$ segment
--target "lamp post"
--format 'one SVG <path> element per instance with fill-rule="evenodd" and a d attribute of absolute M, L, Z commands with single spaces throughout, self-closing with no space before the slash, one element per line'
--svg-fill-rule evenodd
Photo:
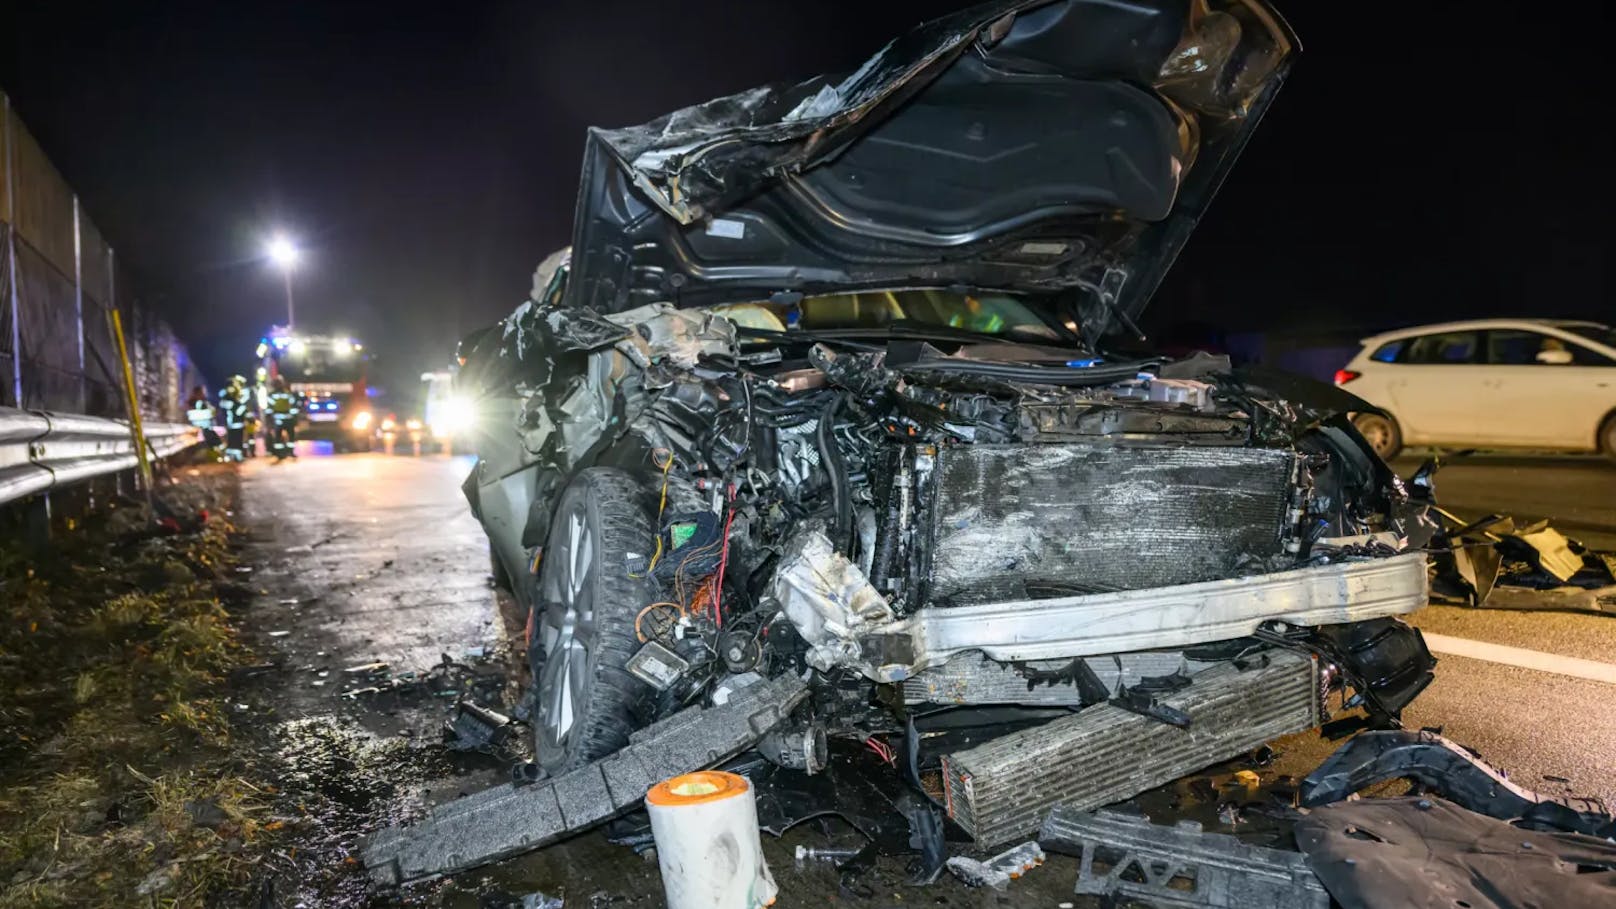
<path fill-rule="evenodd" d="M 289 331 L 294 327 L 294 303 L 292 283 L 292 273 L 299 259 L 299 251 L 290 239 L 283 235 L 276 235 L 269 243 L 266 250 L 268 258 L 282 271 L 284 277 L 287 309 L 287 319 L 286 326 Z"/>

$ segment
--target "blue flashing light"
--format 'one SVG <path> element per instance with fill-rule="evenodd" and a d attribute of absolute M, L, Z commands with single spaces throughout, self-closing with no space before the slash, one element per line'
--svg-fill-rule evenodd
<path fill-rule="evenodd" d="M 1089 368 L 1103 363 L 1103 358 L 1089 358 L 1087 359 L 1079 359 L 1067 361 L 1066 366 L 1072 368 Z"/>
<path fill-rule="evenodd" d="M 282 336 L 273 339 L 273 344 L 276 349 L 280 349 L 282 350 L 289 346 L 290 342 L 290 338 Z"/>

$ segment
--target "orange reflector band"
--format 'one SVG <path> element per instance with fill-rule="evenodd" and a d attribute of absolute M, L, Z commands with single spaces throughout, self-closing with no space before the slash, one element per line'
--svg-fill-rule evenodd
<path fill-rule="evenodd" d="M 739 775 L 718 771 L 699 771 L 671 778 L 655 785 L 647 793 L 646 800 L 648 804 L 663 807 L 678 807 L 713 802 L 746 794 L 749 788 L 747 780 Z"/>

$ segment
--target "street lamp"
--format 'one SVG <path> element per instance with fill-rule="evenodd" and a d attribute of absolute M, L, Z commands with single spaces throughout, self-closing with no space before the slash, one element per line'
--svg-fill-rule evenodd
<path fill-rule="evenodd" d="M 294 304 L 292 286 L 292 272 L 300 258 L 300 252 L 293 242 L 284 235 L 277 235 L 268 242 L 266 253 L 271 262 L 282 270 L 285 283 L 287 310 L 287 321 L 286 326 L 289 332 L 294 326 Z"/>

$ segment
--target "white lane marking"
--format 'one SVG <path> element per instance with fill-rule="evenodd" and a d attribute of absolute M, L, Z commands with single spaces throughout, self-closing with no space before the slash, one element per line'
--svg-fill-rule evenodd
<path fill-rule="evenodd" d="M 1533 650 L 1431 633 L 1422 632 L 1430 651 L 1507 665 L 1571 677 L 1616 684 L 1616 664 L 1607 663 Z"/>

